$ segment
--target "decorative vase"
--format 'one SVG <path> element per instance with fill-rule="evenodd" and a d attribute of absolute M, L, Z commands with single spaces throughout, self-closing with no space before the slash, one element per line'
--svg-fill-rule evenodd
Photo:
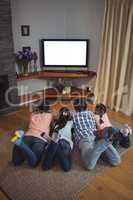
<path fill-rule="evenodd" d="M 32 71 L 33 66 L 32 68 L 32 63 L 33 62 L 29 61 L 28 66 L 28 73 L 32 73 L 33 69 Z"/>
<path fill-rule="evenodd" d="M 33 67 L 34 69 L 34 73 L 38 72 L 37 71 L 37 63 L 35 59 L 34 61 Z"/>
<path fill-rule="evenodd" d="M 17 64 L 18 74 L 23 74 L 23 65 L 21 61 L 17 61 Z"/>
<path fill-rule="evenodd" d="M 28 75 L 28 61 L 24 61 L 26 62 L 23 62 L 23 75 L 26 76 Z"/>
<path fill-rule="evenodd" d="M 18 65 L 19 73 L 19 74 L 23 74 L 23 65 Z"/>
<path fill-rule="evenodd" d="M 37 70 L 37 65 L 34 65 L 34 71 L 36 74 Z"/>

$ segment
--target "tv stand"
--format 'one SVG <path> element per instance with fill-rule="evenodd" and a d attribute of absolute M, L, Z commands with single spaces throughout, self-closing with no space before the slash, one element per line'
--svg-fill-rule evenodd
<path fill-rule="evenodd" d="M 32 93 L 33 97 L 33 101 L 38 99 L 39 98 L 43 98 L 44 92 L 44 88 L 49 90 L 47 90 L 47 98 L 52 99 L 59 97 L 61 100 L 69 100 L 78 96 L 79 97 L 85 97 L 89 98 L 87 94 L 83 91 L 82 86 L 82 81 L 84 84 L 87 80 L 87 84 L 94 76 L 95 79 L 96 73 L 95 71 L 69 71 L 65 72 L 64 70 L 60 71 L 43 71 L 35 73 L 31 73 L 26 76 L 22 75 L 17 78 L 18 81 L 20 81 L 20 85 L 22 84 L 23 86 L 23 81 L 26 82 L 23 80 L 28 80 L 30 86 L 31 88 L 31 82 L 33 85 L 35 84 L 36 84 L 34 79 L 38 79 L 43 78 L 43 82 L 44 81 L 42 84 L 42 79 L 41 82 L 41 86 L 39 90 L 33 89 Z M 64 95 L 60 94 L 61 95 L 54 94 L 53 90 L 51 90 L 53 87 L 54 83 L 58 82 L 58 78 L 63 78 L 67 79 L 68 82 L 73 82 L 73 89 L 71 94 Z M 21 98 L 25 101 L 21 103 L 24 104 L 30 99 L 31 92 L 28 94 L 21 94 Z M 46 88 L 44 87 L 45 83 L 46 84 Z M 34 83 L 34 84 L 32 82 L 32 78 Z M 39 81 L 41 81 L 40 80 L 36 80 Z M 81 90 L 81 91 L 78 90 L 82 89 Z M 34 86 L 32 87 L 34 88 Z M 26 83 L 27 85 L 27 82 Z M 87 90 L 86 91 L 87 93 Z"/>
<path fill-rule="evenodd" d="M 54 71 L 50 70 L 52 71 L 48 70 L 50 71 L 43 71 L 34 73 L 30 73 L 26 76 L 22 75 L 18 75 L 20 76 L 18 77 L 17 78 L 18 81 L 23 80 L 25 80 L 37 78 L 44 78 L 42 77 L 47 78 L 85 78 L 95 76 L 97 75 L 96 71 L 91 70 L 85 71 L 76 71 L 72 70 L 66 71 L 62 70 L 60 71 L 56 70 Z"/>

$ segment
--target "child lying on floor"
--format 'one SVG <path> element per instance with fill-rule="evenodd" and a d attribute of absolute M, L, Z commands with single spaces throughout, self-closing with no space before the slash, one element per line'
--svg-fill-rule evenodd
<path fill-rule="evenodd" d="M 128 125 L 123 125 L 125 126 L 121 129 L 112 127 L 112 125 L 110 121 L 106 112 L 106 108 L 105 105 L 101 104 L 97 104 L 95 110 L 95 115 L 97 127 L 97 131 L 95 132 L 96 136 L 97 139 L 103 138 L 112 142 L 112 144 L 116 147 L 123 146 L 121 147 L 127 148 L 131 145 L 130 136 L 132 134 L 132 130 L 131 129 Z"/>
<path fill-rule="evenodd" d="M 53 131 L 52 138 L 51 143 L 50 143 L 46 152 L 46 155 L 42 165 L 42 168 L 45 170 L 51 169 L 52 167 L 54 158 L 56 157 L 59 161 L 61 168 L 65 171 L 69 171 L 71 168 L 71 163 L 72 163 L 71 159 L 71 155 L 73 147 L 72 134 L 72 129 L 73 123 L 71 119 L 71 115 L 69 109 L 65 107 L 64 107 L 60 109 L 59 113 L 59 117 L 55 123 L 54 122 L 52 133 Z"/>
<path fill-rule="evenodd" d="M 29 166 L 34 167 L 38 164 L 47 145 L 50 139 L 50 135 L 49 137 L 50 131 L 50 126 L 53 116 L 49 109 L 49 104 L 46 100 L 39 106 L 38 106 L 37 110 L 31 114 L 29 126 L 28 130 L 24 133 L 23 137 L 22 137 L 18 139 L 17 138 L 12 140 L 15 144 L 13 148 L 12 157 L 12 161 L 15 166 L 21 165 L 25 160 L 28 161 Z M 45 133 L 45 137 L 41 137 L 42 133 Z"/>

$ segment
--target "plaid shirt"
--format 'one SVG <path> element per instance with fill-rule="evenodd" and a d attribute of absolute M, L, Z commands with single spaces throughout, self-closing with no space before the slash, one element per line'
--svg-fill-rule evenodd
<path fill-rule="evenodd" d="M 94 133 L 94 132 L 96 129 L 96 125 L 95 114 L 94 116 L 93 112 L 89 111 L 81 111 L 83 112 L 79 112 L 73 113 L 73 121 L 74 133 L 73 135 L 75 143 L 78 144 L 81 139 L 87 137 L 92 137 L 93 140 L 95 138 Z"/>

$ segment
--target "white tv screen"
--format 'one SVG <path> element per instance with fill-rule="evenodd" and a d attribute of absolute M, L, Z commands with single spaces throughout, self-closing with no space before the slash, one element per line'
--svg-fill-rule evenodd
<path fill-rule="evenodd" d="M 46 66 L 83 66 L 87 66 L 88 56 L 88 40 L 42 40 L 43 54 L 43 65 Z"/>

